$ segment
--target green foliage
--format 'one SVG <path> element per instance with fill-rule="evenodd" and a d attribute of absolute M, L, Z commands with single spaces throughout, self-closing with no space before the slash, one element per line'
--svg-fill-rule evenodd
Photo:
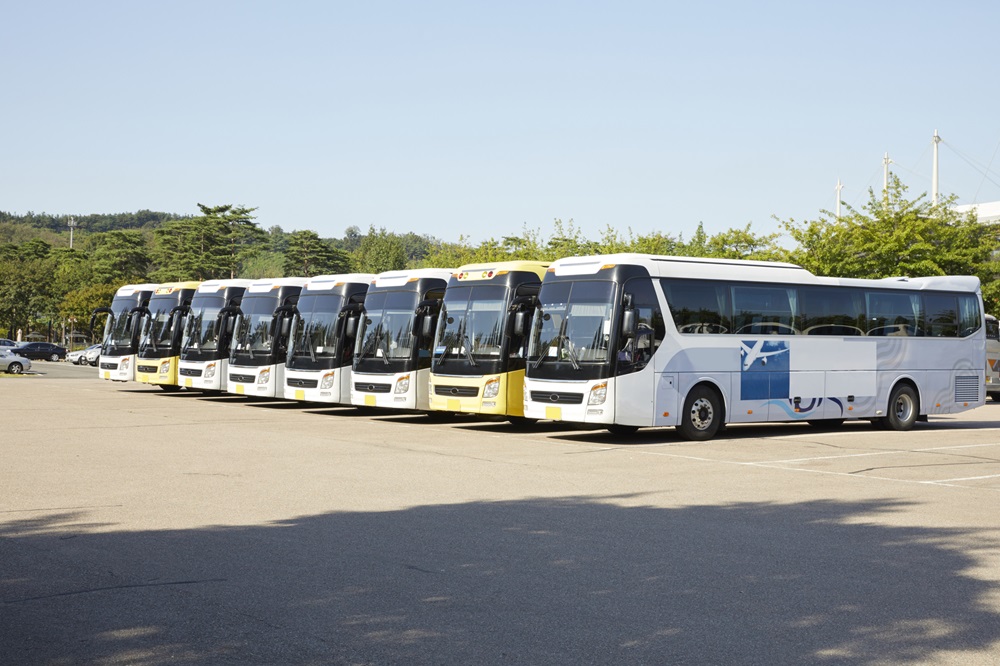
<path fill-rule="evenodd" d="M 141 232 L 132 230 L 116 230 L 94 236 L 91 243 L 91 259 L 90 264 L 93 275 L 93 281 L 99 284 L 123 284 L 145 281 L 151 259 L 145 239 Z"/>
<path fill-rule="evenodd" d="M 240 272 L 236 277 L 247 279 L 265 279 L 285 277 L 284 266 L 284 255 L 280 253 L 267 251 L 262 251 L 248 258 L 243 264 Z"/>
<path fill-rule="evenodd" d="M 312 277 L 318 275 L 350 272 L 351 257 L 345 252 L 335 247 L 330 243 L 320 238 L 316 232 L 306 230 L 294 232 L 288 235 L 288 240 L 283 267 L 285 274 L 303 277 Z"/>
<path fill-rule="evenodd" d="M 369 232 L 362 240 L 354 256 L 354 262 L 355 270 L 359 272 L 375 273 L 406 268 L 407 260 L 405 244 L 401 237 L 382 228 L 376 231 L 374 227 L 370 227 Z"/>

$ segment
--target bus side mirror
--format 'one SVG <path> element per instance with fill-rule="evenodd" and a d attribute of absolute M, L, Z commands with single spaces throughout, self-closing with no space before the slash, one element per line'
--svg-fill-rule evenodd
<path fill-rule="evenodd" d="M 345 337 L 349 339 L 355 338 L 357 334 L 359 315 L 353 314 L 347 317 L 345 325 Z"/>
<path fill-rule="evenodd" d="M 421 335 L 426 339 L 432 337 L 434 333 L 433 326 L 434 322 L 432 317 L 428 315 L 423 315 L 421 323 Z"/>
<path fill-rule="evenodd" d="M 519 311 L 514 314 L 512 326 L 512 336 L 517 337 L 523 337 L 526 333 L 527 313 L 523 311 Z"/>
<path fill-rule="evenodd" d="M 633 338 L 636 334 L 636 311 L 633 309 L 628 309 L 623 312 L 622 329 L 623 338 Z"/>

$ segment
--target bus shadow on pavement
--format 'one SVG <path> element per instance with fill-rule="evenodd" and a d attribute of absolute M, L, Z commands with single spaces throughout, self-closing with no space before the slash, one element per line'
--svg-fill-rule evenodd
<path fill-rule="evenodd" d="M 0 556 L 3 562 L 0 647 L 8 663 L 125 663 L 164 663 L 181 655 L 185 664 L 244 663 L 542 663 L 871 664 L 882 663 L 994 663 L 1000 655 L 1000 590 L 988 560 L 998 547 L 983 530 L 900 525 L 897 516 L 920 507 L 896 501 L 741 502 L 721 505 L 650 506 L 642 495 L 442 503 L 387 511 L 345 511 L 302 516 L 257 525 L 126 531 L 88 524 L 88 511 L 50 511 L 37 518 L 6 516 L 0 524 Z"/>

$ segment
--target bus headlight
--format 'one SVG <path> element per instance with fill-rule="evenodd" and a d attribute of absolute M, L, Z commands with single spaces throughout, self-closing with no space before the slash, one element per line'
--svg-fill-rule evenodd
<path fill-rule="evenodd" d="M 216 371 L 216 363 L 211 363 L 207 365 L 203 376 L 205 379 L 209 379 L 214 378 Z"/>
<path fill-rule="evenodd" d="M 257 384 L 260 385 L 267 384 L 270 379 L 271 372 L 270 368 L 266 368 L 261 370 L 258 378 Z"/>
<path fill-rule="evenodd" d="M 335 370 L 334 372 L 330 372 L 324 375 L 321 381 L 320 386 L 321 389 L 329 389 L 333 386 L 335 377 Z"/>
<path fill-rule="evenodd" d="M 500 378 L 492 378 L 486 382 L 483 393 L 483 399 L 495 398 L 498 395 L 500 386 Z"/>
<path fill-rule="evenodd" d="M 126 357 L 121 360 L 119 367 L 119 370 L 126 371 L 129 369 L 130 363 L 130 358 Z"/>
<path fill-rule="evenodd" d="M 168 359 L 167 361 L 161 362 L 159 369 L 159 375 L 169 375 L 170 367 L 171 363 Z"/>
<path fill-rule="evenodd" d="M 591 405 L 599 405 L 605 403 L 607 396 L 607 382 L 603 382 L 591 388 L 588 404 Z"/>
<path fill-rule="evenodd" d="M 397 380 L 395 388 L 394 393 L 399 394 L 407 393 L 409 389 L 410 381 L 410 375 L 405 375 Z"/>

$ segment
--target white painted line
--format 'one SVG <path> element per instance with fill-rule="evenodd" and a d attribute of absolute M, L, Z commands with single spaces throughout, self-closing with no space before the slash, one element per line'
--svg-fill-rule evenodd
<path fill-rule="evenodd" d="M 978 476 L 972 477 L 955 478 L 940 480 L 922 482 L 929 484 L 943 484 L 953 482 L 977 480 L 996 478 L 1000 478 L 1000 474 L 995 474 L 993 475 Z"/>

